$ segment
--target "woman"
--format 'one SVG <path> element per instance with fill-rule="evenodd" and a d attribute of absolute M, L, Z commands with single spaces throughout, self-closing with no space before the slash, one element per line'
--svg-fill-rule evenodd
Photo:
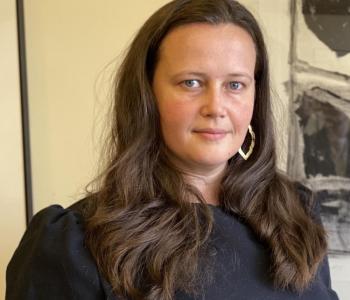
<path fill-rule="evenodd" d="M 135 38 L 116 76 L 112 126 L 107 148 L 107 162 L 104 172 L 100 175 L 97 188 L 84 199 L 67 209 L 55 206 L 44 209 L 35 216 L 8 267 L 7 280 L 7 299 L 278 299 L 337 299 L 336 293 L 331 290 L 328 263 L 326 257 L 326 236 L 309 191 L 277 171 L 269 87 L 268 59 L 261 31 L 253 16 L 237 2 L 232 0 L 174 0 L 158 10 L 143 26 Z"/>

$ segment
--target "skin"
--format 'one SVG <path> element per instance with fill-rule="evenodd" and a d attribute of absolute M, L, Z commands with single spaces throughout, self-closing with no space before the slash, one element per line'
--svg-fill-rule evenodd
<path fill-rule="evenodd" d="M 163 139 L 169 151 L 172 162 L 184 173 L 187 180 L 199 189 L 207 203 L 218 204 L 218 189 L 228 160 L 237 153 L 244 141 L 253 113 L 255 90 L 254 72 L 256 60 L 256 54 L 254 42 L 248 33 L 242 28 L 232 24 L 226 24 L 214 25 L 202 23 L 195 23 L 174 28 L 164 39 L 159 50 L 159 60 L 155 70 L 153 81 L 153 90 L 155 94 L 160 115 L 160 121 Z"/>

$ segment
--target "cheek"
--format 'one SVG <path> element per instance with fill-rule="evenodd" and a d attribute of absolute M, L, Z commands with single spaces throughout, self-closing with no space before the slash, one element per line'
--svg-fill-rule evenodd
<path fill-rule="evenodd" d="M 231 118 L 230 116 L 231 121 L 238 132 L 245 131 L 250 123 L 252 118 L 253 112 L 253 106 L 254 108 L 253 102 L 252 104 L 239 106 L 239 107 L 236 106 L 235 108 L 231 110 Z"/>
<path fill-rule="evenodd" d="M 244 117 L 247 123 L 250 123 L 252 119 L 254 107 L 254 104 L 250 106 L 249 109 L 247 109 L 244 115 Z"/>
<path fill-rule="evenodd" d="M 188 126 L 190 122 L 191 118 L 191 110 L 185 105 L 178 103 L 172 102 L 174 103 L 168 102 L 169 103 L 164 103 L 159 107 L 159 111 L 160 115 L 162 129 L 163 131 L 172 130 L 174 135 L 181 129 Z"/>

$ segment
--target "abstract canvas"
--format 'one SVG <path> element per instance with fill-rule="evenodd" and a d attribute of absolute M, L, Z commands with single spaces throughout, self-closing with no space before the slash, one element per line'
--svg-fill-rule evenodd
<path fill-rule="evenodd" d="M 292 20 L 291 65 L 291 111 L 292 125 L 289 131 L 288 171 L 290 175 L 310 187 L 315 191 L 316 200 L 320 203 L 322 221 L 328 233 L 329 251 L 330 260 L 333 264 L 333 273 L 335 280 L 339 280 L 341 285 L 349 287 L 350 279 L 350 108 L 350 0 L 292 0 L 291 16 Z"/>
<path fill-rule="evenodd" d="M 293 82 L 292 89 L 292 101 L 293 125 L 291 129 L 290 145 L 296 151 L 291 151 L 289 157 L 289 171 L 295 178 L 304 182 L 314 190 L 321 205 L 322 218 L 330 234 L 329 244 L 330 252 L 338 254 L 350 254 L 350 107 L 350 1 L 318 0 L 301 0 L 295 2 L 293 20 L 293 42 L 291 46 Z"/>

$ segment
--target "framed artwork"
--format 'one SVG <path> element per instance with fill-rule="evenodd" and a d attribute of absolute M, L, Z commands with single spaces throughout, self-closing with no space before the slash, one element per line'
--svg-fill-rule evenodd
<path fill-rule="evenodd" d="M 350 294 L 350 140 L 350 1 L 316 0 L 293 0 L 292 5 L 292 18 L 291 67 L 291 114 L 292 124 L 289 131 L 288 173 L 313 189 L 321 207 L 321 217 L 329 237 L 329 254 L 333 280 L 337 284 L 346 290 L 346 295 Z"/>

